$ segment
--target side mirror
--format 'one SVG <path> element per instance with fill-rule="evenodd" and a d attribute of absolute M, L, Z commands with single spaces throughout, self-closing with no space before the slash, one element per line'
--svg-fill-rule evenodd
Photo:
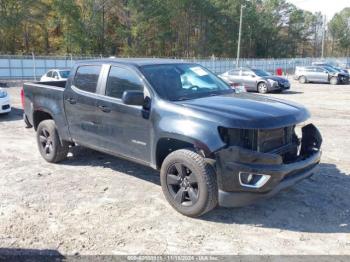
<path fill-rule="evenodd" d="M 253 78 L 257 77 L 253 74 L 250 76 Z"/>
<path fill-rule="evenodd" d="M 122 98 L 123 103 L 129 105 L 137 105 L 142 106 L 144 103 L 144 94 L 142 91 L 136 90 L 126 90 L 128 91 L 124 91 Z"/>

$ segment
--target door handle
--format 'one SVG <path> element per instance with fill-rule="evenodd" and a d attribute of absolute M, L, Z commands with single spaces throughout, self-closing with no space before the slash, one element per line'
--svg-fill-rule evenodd
<path fill-rule="evenodd" d="M 76 100 L 73 98 L 67 98 L 66 101 L 67 101 L 71 104 L 76 104 Z"/>
<path fill-rule="evenodd" d="M 97 107 L 101 109 L 100 110 L 106 113 L 112 112 L 111 111 L 111 109 L 105 106 L 101 105 L 100 105 Z"/>

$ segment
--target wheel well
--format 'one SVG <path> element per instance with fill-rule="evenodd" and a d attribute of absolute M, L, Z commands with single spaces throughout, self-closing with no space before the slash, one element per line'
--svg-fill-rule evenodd
<path fill-rule="evenodd" d="M 159 170 L 165 158 L 172 152 L 180 149 L 189 148 L 195 148 L 193 144 L 191 143 L 175 139 L 169 138 L 163 138 L 158 141 L 156 151 L 156 165 Z"/>
<path fill-rule="evenodd" d="M 41 122 L 48 119 L 53 119 L 51 115 L 49 113 L 42 111 L 35 111 L 33 115 L 33 121 L 34 129 L 36 130 L 38 126 L 40 123 Z"/>
<path fill-rule="evenodd" d="M 257 92 L 259 90 L 259 86 L 261 83 L 265 83 L 266 85 L 266 82 L 264 81 L 259 81 L 257 84 Z"/>
<path fill-rule="evenodd" d="M 259 81 L 257 84 L 257 88 L 261 83 L 265 83 L 266 85 L 266 82 L 264 81 Z"/>

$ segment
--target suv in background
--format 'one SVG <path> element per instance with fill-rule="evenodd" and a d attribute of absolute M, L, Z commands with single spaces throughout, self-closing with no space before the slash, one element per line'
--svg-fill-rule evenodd
<path fill-rule="evenodd" d="M 333 85 L 335 85 L 341 83 L 348 83 L 349 81 L 349 76 L 344 73 L 339 72 L 334 69 L 329 67 L 315 66 L 306 66 L 304 67 L 297 67 L 296 66 L 294 79 L 299 81 L 301 83 L 314 82 L 325 83 L 329 83 Z"/>
<path fill-rule="evenodd" d="M 280 92 L 290 88 L 290 84 L 287 79 L 279 76 L 275 76 L 265 71 L 260 69 L 248 68 L 238 68 L 231 70 L 218 76 L 229 83 L 233 82 L 240 83 L 244 85 L 247 91 L 258 91 L 259 93 L 276 92 Z"/>

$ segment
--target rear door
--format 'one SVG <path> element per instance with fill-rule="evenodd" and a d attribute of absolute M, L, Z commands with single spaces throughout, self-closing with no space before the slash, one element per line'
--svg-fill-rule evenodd
<path fill-rule="evenodd" d="M 240 70 L 238 69 L 234 69 L 230 71 L 229 71 L 227 75 L 227 78 L 231 81 L 235 83 L 241 83 L 240 73 L 239 75 Z"/>
<path fill-rule="evenodd" d="M 146 109 L 140 106 L 127 105 L 123 103 L 122 98 L 124 91 L 131 90 L 137 90 L 144 91 L 145 97 L 150 98 L 150 93 L 139 74 L 135 69 L 118 65 L 112 65 L 104 72 L 105 78 L 105 83 L 101 89 L 99 98 L 97 100 L 97 106 L 99 109 L 97 113 L 98 123 L 98 135 L 105 150 L 114 153 L 123 155 L 144 162 L 150 163 L 151 149 L 150 144 L 152 125 L 149 119 L 149 112 L 144 113 L 150 110 L 150 106 Z"/>
<path fill-rule="evenodd" d="M 78 143 L 91 146 L 98 147 L 99 142 L 98 137 L 98 118 L 97 114 L 98 110 L 96 102 L 97 93 L 96 92 L 100 83 L 100 79 L 101 65 L 82 65 L 77 68 L 76 73 L 72 82 L 71 86 L 64 91 L 64 102 L 66 117 L 68 122 L 70 134 L 73 140 Z"/>
<path fill-rule="evenodd" d="M 316 68 L 314 67 L 308 67 L 306 68 L 305 69 L 305 75 L 308 81 L 318 81 L 318 77 L 316 73 Z"/>
<path fill-rule="evenodd" d="M 257 79 L 255 75 L 252 71 L 248 70 L 242 70 L 241 72 L 242 78 L 244 82 L 244 84 L 247 90 L 252 91 L 256 91 L 257 89 L 257 85 L 256 81 Z M 253 76 L 254 74 L 254 78 Z"/>

